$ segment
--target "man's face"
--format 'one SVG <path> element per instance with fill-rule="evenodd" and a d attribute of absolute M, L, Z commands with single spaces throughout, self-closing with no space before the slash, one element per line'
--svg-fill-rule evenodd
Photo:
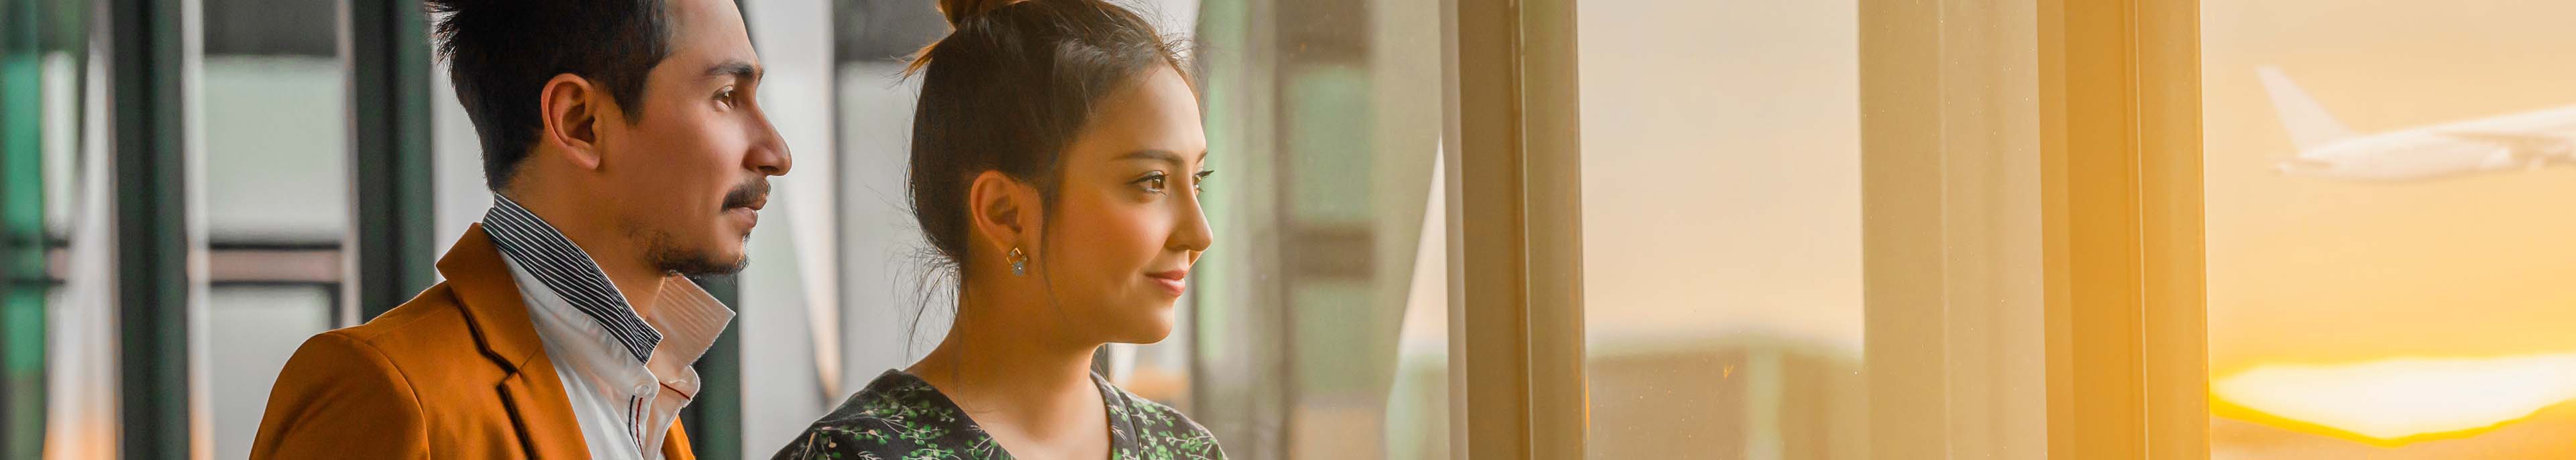
<path fill-rule="evenodd" d="M 603 186 L 600 205 L 616 215 L 616 223 L 657 269 L 689 275 L 732 273 L 747 263 L 745 242 L 768 198 L 767 177 L 786 174 L 792 164 L 786 146 L 754 101 L 762 70 L 735 4 L 729 0 L 671 0 L 671 52 L 646 75 L 640 120 L 626 120 L 617 110 L 606 111 L 607 120 L 597 124 L 601 141 Z"/>

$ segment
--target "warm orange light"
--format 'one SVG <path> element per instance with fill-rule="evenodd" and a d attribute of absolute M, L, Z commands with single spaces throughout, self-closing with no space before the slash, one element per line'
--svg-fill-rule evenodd
<path fill-rule="evenodd" d="M 2213 382 L 2212 390 L 2219 414 L 2298 430 L 2363 440 L 2384 445 L 2473 434 L 2528 417 L 2546 407 L 2576 399 L 2576 354 L 2548 354 L 2481 358 L 2432 359 L 2402 358 L 2343 365 L 2260 365 Z"/>

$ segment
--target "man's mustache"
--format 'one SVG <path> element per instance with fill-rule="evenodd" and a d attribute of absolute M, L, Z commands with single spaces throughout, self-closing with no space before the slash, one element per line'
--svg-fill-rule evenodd
<path fill-rule="evenodd" d="M 742 207 L 751 207 L 756 209 L 764 205 L 770 190 L 770 185 L 765 178 L 749 181 L 732 189 L 724 198 L 722 208 L 727 209 Z"/>

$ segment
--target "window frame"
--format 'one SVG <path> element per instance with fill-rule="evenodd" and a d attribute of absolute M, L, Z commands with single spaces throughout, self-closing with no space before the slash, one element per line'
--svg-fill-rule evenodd
<path fill-rule="evenodd" d="M 2206 314 L 2197 0 L 2036 0 L 1998 5 L 1973 1 L 1907 2 L 1862 0 L 1863 17 L 1898 25 L 1897 34 L 1949 39 L 1939 22 L 1968 15 L 2008 22 L 2027 16 L 2034 33 L 2037 95 L 2036 129 L 2045 399 L 2045 456 L 2059 458 L 2148 459 L 2207 458 Z M 1451 447 L 1465 458 L 1581 458 L 1588 420 L 1583 360 L 1580 222 L 1580 156 L 1573 0 L 1498 2 L 1444 0 L 1448 214 L 1452 368 Z M 1942 218 L 1942 211 L 1864 205 L 1864 220 L 1888 225 L 1864 237 L 1864 245 L 1939 240 L 1939 224 L 1910 232 L 1885 232 L 1903 222 Z M 1864 186 L 1866 203 L 1890 204 L 1899 191 L 1942 188 L 1940 167 L 1886 175 L 1895 187 Z M 1951 450 L 1943 436 L 1903 439 L 1880 434 L 1872 440 L 1876 457 Z M 1904 53 L 1864 54 L 1863 72 L 1939 71 L 1940 62 L 1896 62 Z M 1889 257 L 1864 251 L 1868 265 L 1942 264 L 1941 254 Z M 1895 115 L 1901 120 L 1940 122 L 1937 94 L 1917 94 L 1936 104 L 1931 112 Z M 1943 345 L 1944 336 L 1896 333 L 1893 343 Z M 1873 318 L 1900 314 L 1886 302 L 1866 302 Z M 1925 160 L 1946 161 L 1971 153 L 1938 150 Z M 1966 65 L 2002 65 L 2016 62 L 1993 55 Z M 1864 280 L 1864 289 L 1885 293 L 1888 279 Z M 1865 162 L 1901 154 L 1864 148 Z M 1873 380 L 1887 380 L 1909 370 L 1880 368 Z M 1901 416 L 1907 409 L 1874 404 L 1873 412 Z M 1893 107 L 1863 102 L 1865 115 Z M 1954 313 L 1941 310 L 1933 317 L 1957 322 Z M 1943 385 L 1925 396 L 1951 397 Z M 1916 300 L 1945 301 L 1938 293 Z"/>
<path fill-rule="evenodd" d="M 2045 0 L 2041 1 L 2042 91 L 2046 110 L 2043 154 L 2049 263 L 2049 452 L 2060 458 L 2207 458 L 2208 451 L 2205 265 L 2198 0 L 2145 0 L 2091 1 Z"/>
<path fill-rule="evenodd" d="M 1581 195 L 1574 0 L 1473 1 L 1443 0 L 1444 162 L 1450 344 L 1450 444 L 1452 455 L 1467 458 L 1579 458 L 1583 455 L 1588 404 L 1584 379 L 1580 215 Z"/>

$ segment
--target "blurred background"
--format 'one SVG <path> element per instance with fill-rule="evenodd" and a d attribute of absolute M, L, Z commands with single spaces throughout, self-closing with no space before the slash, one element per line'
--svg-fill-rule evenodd
<path fill-rule="evenodd" d="M 308 335 L 358 323 L 434 281 L 424 267 L 488 207 L 474 135 L 412 11 L 338 0 L 0 1 L 0 441 L 0 458 L 110 459 L 134 445 L 132 407 L 184 411 L 167 444 L 200 458 L 244 458 L 277 370 Z M 1864 137 L 1866 74 L 1862 1 L 1576 1 L 1580 159 L 1587 458 L 1861 459 L 1885 438 L 1925 426 L 1962 458 L 2041 458 L 2042 359 L 2035 130 L 1995 129 L 1943 167 L 1975 186 L 1945 200 L 1955 272 L 1932 304 L 1865 303 L 1865 222 Z M 2576 103 L 2576 37 L 2557 32 L 2576 5 L 2505 1 L 2201 0 L 2212 459 L 2576 458 L 2576 333 L 2576 291 L 2558 288 L 2576 257 L 2575 169 L 2563 165 L 2576 120 L 2552 111 Z M 1183 327 L 1161 344 L 1105 347 L 1100 371 L 1131 391 L 1177 407 L 1213 430 L 1234 459 L 1450 458 L 1450 289 L 1443 167 L 1443 3 L 1434 0 L 1125 0 L 1189 47 L 1219 181 L 1206 196 L 1217 238 L 1179 312 Z M 899 73 L 909 54 L 947 33 L 930 0 L 739 0 L 767 70 L 761 102 L 799 160 L 752 239 L 753 265 L 740 275 L 702 280 L 741 315 L 700 367 L 709 389 L 683 416 L 706 458 L 763 458 L 877 373 L 925 354 L 946 328 L 948 298 L 927 284 L 902 184 L 916 84 Z M 1945 69 L 1943 121 L 1958 126 L 2033 126 L 2035 79 L 2026 64 Z M 1999 44 L 1973 62 L 2028 63 L 2035 35 L 2026 5 L 1978 11 L 1996 22 L 1953 25 Z M 2299 145 L 2303 97 L 2351 131 L 2342 154 Z M 2387 133 L 2451 133 L 2474 148 L 2464 168 L 2442 163 Z M 2404 180 L 2285 172 L 2325 163 L 2396 168 Z M 147 123 L 131 129 L 110 94 L 153 89 Z M 176 286 L 185 302 L 161 307 L 120 302 L 151 282 Z M 167 147 L 167 162 L 131 162 L 113 153 L 124 144 Z M 1944 408 L 1951 420 L 1913 420 L 1890 408 L 1917 401 Z M 1929 339 L 1931 374 L 1892 370 Z M 2299 98 L 2260 77 L 2264 68 L 2297 83 Z M 2499 138 L 2529 148 L 2490 164 Z M 170 250 L 118 250 L 122 242 L 171 241 Z M 137 42 L 155 46 L 148 59 L 117 54 Z"/>
<path fill-rule="evenodd" d="M 373 316 L 366 296 L 398 292 L 396 303 L 435 280 L 410 278 L 390 287 L 356 286 L 371 259 L 427 265 L 488 208 L 475 135 L 420 27 L 389 24 L 387 10 L 334 0 L 193 0 L 163 10 L 125 11 L 122 3 L 69 0 L 8 0 L 5 4 L 5 194 L 5 385 L 0 388 L 0 458 L 111 458 L 134 441 L 120 411 L 152 401 L 183 401 L 178 451 L 216 458 L 244 458 L 277 372 L 305 337 Z M 1210 168 L 1226 171 L 1206 208 L 1224 246 L 1204 259 L 1174 337 L 1158 344 L 1104 348 L 1101 371 L 1132 392 L 1176 406 L 1215 431 L 1237 458 L 1446 458 L 1445 284 L 1434 183 L 1441 130 L 1439 4 L 1428 1 L 1159 0 L 1123 2 L 1190 47 L 1209 113 Z M 728 339 L 700 363 L 711 389 L 685 414 L 700 453 L 710 458 L 763 458 L 881 371 L 910 364 L 944 335 L 950 298 L 924 281 L 921 243 L 902 193 L 916 83 L 900 74 L 910 54 L 947 33 L 932 0 L 754 0 L 738 2 L 768 71 L 761 102 L 799 158 L 798 174 L 778 180 L 776 201 L 752 239 L 753 267 L 736 276 L 702 281 L 740 312 Z M 132 70 L 177 80 L 174 123 L 148 135 L 177 142 L 173 200 L 121 201 L 108 94 L 118 83 L 110 50 L 120 40 L 172 45 L 174 58 Z M 113 249 L 120 230 L 186 236 L 183 256 L 162 260 L 186 285 L 185 307 L 140 311 L 184 331 L 170 354 L 125 350 L 141 323 L 115 300 L 135 267 Z M 118 202 L 178 213 L 177 226 L 119 229 Z M 159 386 L 120 377 L 135 365 L 188 369 L 183 385 Z M 408 237 L 359 215 L 421 226 Z M 110 30 L 138 20 L 169 36 Z M 386 42 L 410 50 L 355 51 Z"/>

